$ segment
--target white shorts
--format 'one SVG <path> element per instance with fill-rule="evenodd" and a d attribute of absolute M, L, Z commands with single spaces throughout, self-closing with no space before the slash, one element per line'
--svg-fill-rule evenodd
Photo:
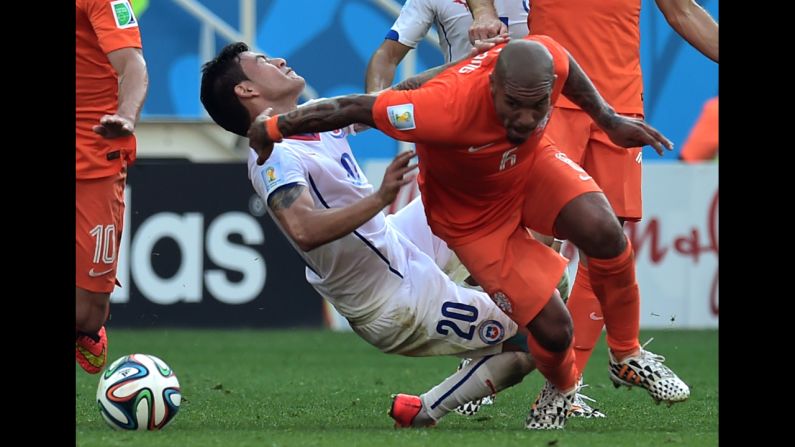
<path fill-rule="evenodd" d="M 421 197 L 417 197 L 404 207 L 394 214 L 387 216 L 387 223 L 391 225 L 407 238 L 423 252 L 432 258 L 439 268 L 455 282 L 460 283 L 470 275 L 456 255 L 443 240 L 433 234 L 428 224 Z"/>
<path fill-rule="evenodd" d="M 352 329 L 364 339 L 384 352 L 409 356 L 455 355 L 463 357 L 477 357 L 501 352 L 502 342 L 516 334 L 518 325 L 497 307 L 486 293 L 456 285 L 437 265 L 437 261 L 449 262 L 451 252 L 446 246 L 435 243 L 424 217 L 421 203 L 419 209 L 411 208 L 399 219 L 389 218 L 387 225 L 407 224 L 414 239 L 408 240 L 403 229 L 399 229 L 401 240 L 407 252 L 407 267 L 404 271 L 404 281 L 395 293 L 386 300 L 377 317 L 372 321 L 356 326 L 352 325 Z M 424 234 L 420 224 L 424 224 L 428 231 Z M 417 206 L 414 202 L 408 206 Z"/>

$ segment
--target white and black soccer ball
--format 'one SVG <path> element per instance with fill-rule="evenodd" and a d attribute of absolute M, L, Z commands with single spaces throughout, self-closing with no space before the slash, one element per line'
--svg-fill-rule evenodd
<path fill-rule="evenodd" d="M 113 362 L 101 375 L 97 391 L 97 401 L 100 413 L 108 424 L 115 429 L 134 430 L 160 430 L 171 421 L 179 410 L 181 399 L 180 385 L 172 369 L 164 362 L 155 356 L 143 354 L 132 354 L 120 358 Z"/>

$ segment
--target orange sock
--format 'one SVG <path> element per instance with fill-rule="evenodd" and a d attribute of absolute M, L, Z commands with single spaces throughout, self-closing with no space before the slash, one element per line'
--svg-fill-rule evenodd
<path fill-rule="evenodd" d="M 573 344 L 575 355 L 575 361 L 578 371 L 583 374 L 604 326 L 604 319 L 600 304 L 591 287 L 588 268 L 583 265 L 579 264 L 575 280 L 567 305 L 572 317 L 574 328 L 574 340 Z"/>
<path fill-rule="evenodd" d="M 528 336 L 528 343 L 529 349 L 535 361 L 537 368 L 547 380 L 557 387 L 562 392 L 568 391 L 575 387 L 579 377 L 579 373 L 575 364 L 574 359 L 573 342 L 565 351 L 558 353 L 551 352 L 540 345 L 530 333 Z"/>
<path fill-rule="evenodd" d="M 636 279 L 634 257 L 631 244 L 627 237 L 627 246 L 623 253 L 614 258 L 604 259 L 588 258 L 589 270 L 589 276 L 593 291 L 599 300 L 607 329 L 607 344 L 619 360 L 637 350 L 640 346 L 638 342 L 639 333 L 640 307 L 639 291 Z"/>

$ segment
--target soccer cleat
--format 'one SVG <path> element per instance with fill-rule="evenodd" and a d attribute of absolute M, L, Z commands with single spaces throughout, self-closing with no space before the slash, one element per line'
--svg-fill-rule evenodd
<path fill-rule="evenodd" d="M 669 368 L 663 364 L 666 358 L 643 349 L 648 342 L 640 348 L 638 353 L 619 361 L 609 351 L 609 377 L 616 388 L 624 385 L 628 387 L 639 386 L 644 387 L 658 404 L 663 401 L 671 405 L 688 399 L 690 394 L 689 387 Z"/>
<path fill-rule="evenodd" d="M 533 430 L 562 429 L 565 425 L 566 420 L 572 409 L 573 403 L 575 399 L 577 387 L 565 394 L 561 393 L 555 386 L 548 382 L 546 382 L 533 405 L 526 419 L 526 428 Z"/>
<path fill-rule="evenodd" d="M 76 360 L 85 371 L 91 374 L 97 374 L 102 371 L 106 363 L 107 357 L 107 339 L 105 327 L 104 326 L 98 331 L 99 341 L 95 341 L 90 337 L 86 335 L 81 335 L 76 338 Z"/>
<path fill-rule="evenodd" d="M 603 418 L 607 416 L 599 410 L 591 407 L 586 401 L 596 402 L 595 400 L 579 392 L 583 388 L 590 386 L 582 383 L 582 375 L 578 382 L 576 395 L 572 406 L 572 410 L 568 417 L 595 418 Z"/>
<path fill-rule="evenodd" d="M 420 397 L 406 394 L 399 394 L 395 395 L 392 395 L 392 403 L 391 408 L 388 414 L 395 421 L 394 428 L 409 428 L 414 427 L 413 422 L 416 416 L 418 415 L 422 408 L 422 402 Z M 428 427 L 436 425 L 434 423 L 430 423 Z"/>
<path fill-rule="evenodd" d="M 454 411 L 459 414 L 466 416 L 473 416 L 479 412 L 481 406 L 493 404 L 496 397 L 495 393 L 473 401 L 468 402 L 457 407 Z M 465 358 L 459 364 L 457 370 L 461 370 L 470 363 L 472 359 Z"/>

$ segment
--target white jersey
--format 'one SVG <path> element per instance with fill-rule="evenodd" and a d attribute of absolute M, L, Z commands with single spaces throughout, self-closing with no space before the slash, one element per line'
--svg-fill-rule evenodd
<path fill-rule="evenodd" d="M 367 341 L 385 352 L 414 356 L 437 355 L 457 355 L 475 357 L 500 352 L 500 343 L 516 333 L 517 325 L 493 303 L 487 294 L 456 285 L 439 267 L 454 269 L 457 259 L 443 241 L 431 234 L 421 201 L 417 199 L 395 215 L 386 217 L 380 212 L 352 233 L 304 253 L 282 228 L 280 228 L 306 263 L 306 277 L 309 283 L 349 321 L 353 330 Z M 345 137 L 353 131 L 347 129 L 288 138 L 274 145 L 274 151 L 262 167 L 256 164 L 256 151 L 250 150 L 248 162 L 249 177 L 257 193 L 266 201 L 279 188 L 296 184 L 305 185 L 317 208 L 338 208 L 347 206 L 371 194 L 373 190 L 354 158 Z"/>
<path fill-rule="evenodd" d="M 444 56 L 445 63 L 465 57 L 471 49 L 468 32 L 473 19 L 465 0 L 407 0 L 394 24 L 388 33 L 386 39 L 394 40 L 411 48 L 416 48 L 417 44 L 426 36 L 431 24 L 435 24 L 439 38 L 440 45 Z M 517 39 L 528 35 L 527 19 L 529 8 L 529 0 L 494 0 L 494 5 L 500 20 L 506 24 L 511 38 Z"/>
<path fill-rule="evenodd" d="M 388 228 L 383 214 L 379 213 L 352 233 L 307 252 L 300 250 L 294 241 L 290 241 L 306 263 L 306 278 L 320 294 L 330 301 L 341 314 L 353 322 L 366 317 L 381 305 L 383 301 L 400 286 L 406 261 L 403 251 L 389 248 L 399 244 L 395 232 Z M 346 138 L 350 130 L 346 129 L 284 139 L 281 143 L 274 144 L 274 151 L 263 166 L 256 165 L 257 154 L 251 149 L 248 162 L 250 179 L 256 191 L 266 202 L 272 193 L 285 185 L 300 184 L 307 187 L 317 208 L 341 208 L 352 204 L 373 193 L 373 188 L 353 157 Z"/>

